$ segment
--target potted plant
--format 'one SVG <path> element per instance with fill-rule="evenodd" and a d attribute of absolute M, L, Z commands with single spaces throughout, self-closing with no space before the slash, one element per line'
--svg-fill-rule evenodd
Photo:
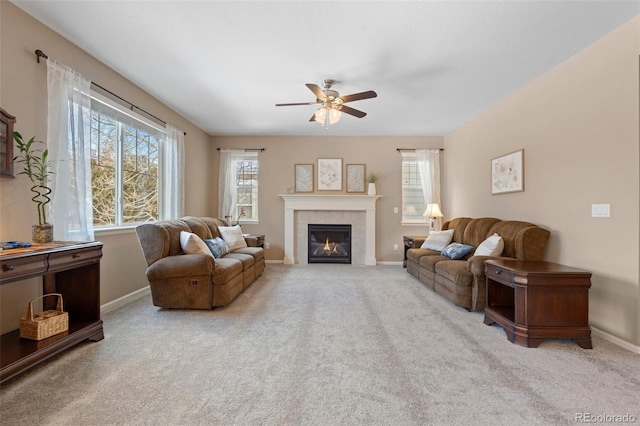
<path fill-rule="evenodd" d="M 48 149 L 38 149 L 36 143 L 41 144 L 45 143 L 41 141 L 36 141 L 34 137 L 25 142 L 20 132 L 14 131 L 13 136 L 20 154 L 14 158 L 14 163 L 22 164 L 24 170 L 16 174 L 22 174 L 27 176 L 30 180 L 32 184 L 31 191 L 34 195 L 31 200 L 37 204 L 38 218 L 38 225 L 33 225 L 32 232 L 33 230 L 32 238 L 34 243 L 49 243 L 53 241 L 53 225 L 48 223 L 46 217 L 46 206 L 51 200 L 49 196 L 53 190 L 48 186 L 49 176 L 54 173 L 48 170 L 51 163 L 48 159 Z"/>
<path fill-rule="evenodd" d="M 368 187 L 368 195 L 376 195 L 376 189 L 375 182 L 377 181 L 378 177 L 377 173 L 374 172 L 370 172 L 367 177 Z"/>

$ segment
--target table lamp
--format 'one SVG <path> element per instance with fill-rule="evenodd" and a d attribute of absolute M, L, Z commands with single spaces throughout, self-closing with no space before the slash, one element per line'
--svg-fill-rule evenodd
<path fill-rule="evenodd" d="M 437 203 L 428 203 L 427 206 L 423 216 L 426 217 L 430 218 L 430 230 L 435 230 L 434 223 L 434 219 L 436 218 L 443 217 L 443 215 Z"/>

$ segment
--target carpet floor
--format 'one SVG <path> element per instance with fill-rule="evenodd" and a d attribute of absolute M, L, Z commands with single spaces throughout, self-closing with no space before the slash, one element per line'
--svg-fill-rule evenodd
<path fill-rule="evenodd" d="M 594 350 L 586 350 L 569 340 L 544 341 L 538 348 L 525 348 L 509 343 L 501 327 L 483 325 L 483 313 L 472 313 L 451 304 L 397 266 L 302 265 L 290 266 L 270 264 L 260 278 L 229 306 L 209 311 L 165 310 L 152 306 L 149 295 L 104 315 L 105 339 L 100 342 L 85 342 L 4 383 L 0 390 L 0 423 L 6 425 L 413 425 L 450 424 L 537 425 L 570 424 L 590 416 L 626 416 L 640 424 L 640 356 L 594 337 Z"/>

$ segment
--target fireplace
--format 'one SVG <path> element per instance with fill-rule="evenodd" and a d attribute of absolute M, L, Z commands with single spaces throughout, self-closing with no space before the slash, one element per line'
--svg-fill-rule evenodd
<path fill-rule="evenodd" d="M 340 263 L 351 264 L 351 225 L 319 224 L 308 224 L 308 263 Z"/>

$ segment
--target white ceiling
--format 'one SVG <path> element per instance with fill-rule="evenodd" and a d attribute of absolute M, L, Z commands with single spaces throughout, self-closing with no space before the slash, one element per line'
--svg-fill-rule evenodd
<path fill-rule="evenodd" d="M 309 1 L 29 1 L 10 1 L 98 59 L 212 135 L 309 135 L 390 136 L 443 135 L 640 13 L 640 1 L 623 1 Z M 369 114 L 361 119 L 346 115 L 327 130 L 308 120 L 316 109 L 312 106 L 275 107 L 275 103 L 310 102 L 316 98 L 304 83 L 320 84 L 326 77 L 337 81 L 334 88 L 344 95 L 374 89 L 379 97 L 348 104 Z M 45 44 L 35 47 L 53 55 Z"/>

